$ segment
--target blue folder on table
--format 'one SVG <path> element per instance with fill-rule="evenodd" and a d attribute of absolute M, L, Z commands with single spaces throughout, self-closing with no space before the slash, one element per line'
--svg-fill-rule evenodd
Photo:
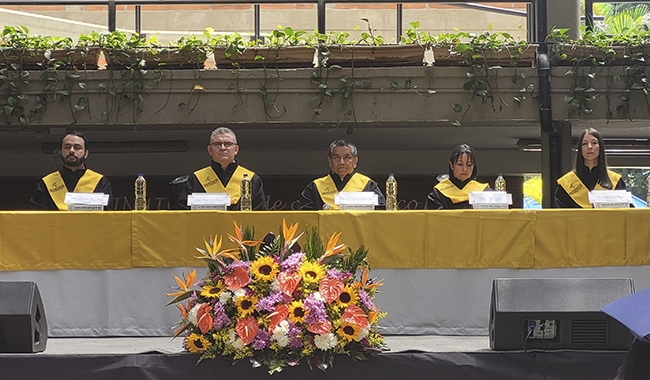
<path fill-rule="evenodd" d="M 617 320 L 630 329 L 633 335 L 638 339 L 650 344 L 650 287 L 633 294 L 617 300 L 601 308 L 602 311 Z"/>

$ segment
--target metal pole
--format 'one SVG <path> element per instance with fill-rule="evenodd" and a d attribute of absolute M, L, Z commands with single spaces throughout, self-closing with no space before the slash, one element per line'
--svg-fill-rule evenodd
<path fill-rule="evenodd" d="M 539 45 L 539 53 L 547 53 L 547 47 L 545 43 L 546 38 L 547 34 L 547 20 L 548 16 L 547 11 L 547 4 L 546 0 L 536 0 L 536 10 L 535 14 L 536 18 L 535 22 L 536 24 L 536 38 Z"/>
<path fill-rule="evenodd" d="M 115 1 L 111 0 L 109 0 L 108 3 L 108 32 L 112 32 L 116 30 L 116 5 Z"/>
<path fill-rule="evenodd" d="M 585 18 L 586 30 L 589 31 L 593 31 L 594 29 L 595 22 L 594 21 L 593 0 L 585 0 Z"/>
<path fill-rule="evenodd" d="M 403 14 L 402 3 L 398 3 L 397 6 L 397 31 L 396 42 L 399 43 L 401 39 L 402 35 L 403 27 Z"/>
<path fill-rule="evenodd" d="M 326 33 L 326 1 L 324 0 L 318 0 L 317 7 L 317 13 L 318 31 L 321 35 Z"/>
<path fill-rule="evenodd" d="M 260 22 L 261 24 L 260 18 L 261 14 L 260 13 L 260 4 L 255 4 L 254 7 L 254 37 L 256 42 L 260 40 L 261 38 L 261 31 Z"/>
<path fill-rule="evenodd" d="M 135 8 L 135 32 L 139 37 L 141 34 L 141 7 L 140 5 L 136 5 Z"/>

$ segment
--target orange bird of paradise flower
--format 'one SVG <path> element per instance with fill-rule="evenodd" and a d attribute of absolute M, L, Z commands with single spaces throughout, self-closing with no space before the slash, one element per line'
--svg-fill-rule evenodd
<path fill-rule="evenodd" d="M 367 291 L 373 288 L 383 285 L 383 279 L 376 282 L 375 283 L 367 284 L 368 281 L 369 269 L 370 268 L 366 267 L 365 268 L 362 275 L 361 282 L 354 282 L 354 287 L 358 289 L 358 288 L 362 288 Z"/>
<path fill-rule="evenodd" d="M 253 240 L 243 240 L 243 235 L 241 227 L 237 225 L 236 221 L 232 221 L 235 227 L 236 236 L 228 234 L 229 239 L 233 242 L 239 245 L 242 251 L 247 252 L 246 246 L 252 247 L 260 244 L 262 240 L 257 241 Z"/>
<path fill-rule="evenodd" d="M 215 234 L 215 238 L 208 241 L 204 241 L 207 250 L 196 248 L 203 256 L 196 258 L 203 259 L 210 259 L 221 263 L 220 257 L 228 258 L 236 260 L 239 254 L 239 249 L 226 249 L 221 252 L 222 240 L 221 236 L 217 239 Z"/>
<path fill-rule="evenodd" d="M 190 272 L 188 266 L 188 274 L 187 279 L 183 273 L 183 281 L 175 275 L 173 275 L 181 290 L 173 293 L 167 293 L 166 296 L 178 296 L 186 293 L 190 290 L 189 288 L 194 284 L 196 277 L 196 269 Z"/>
<path fill-rule="evenodd" d="M 345 244 L 337 245 L 338 240 L 342 232 L 337 233 L 333 233 L 328 242 L 327 247 L 325 252 L 318 260 L 319 263 L 322 263 L 326 258 L 335 256 L 341 252 L 346 246 Z"/>

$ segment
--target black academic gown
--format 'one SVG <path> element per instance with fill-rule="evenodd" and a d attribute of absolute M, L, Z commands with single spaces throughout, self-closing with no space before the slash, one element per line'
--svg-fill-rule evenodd
<path fill-rule="evenodd" d="M 313 181 L 301 192 L 300 205 L 300 210 L 323 210 L 324 202 L 322 199 L 315 183 Z M 370 179 L 362 191 L 372 191 L 378 195 L 378 204 L 375 209 L 385 209 L 385 198 L 376 181 Z M 333 180 L 336 186 L 338 192 L 341 192 L 355 172 L 353 172 L 345 176 L 343 180 L 341 180 L 340 176 L 334 173 L 329 174 Z"/>
<path fill-rule="evenodd" d="M 581 175 L 574 171 L 580 180 L 590 192 L 593 190 L 600 177 L 600 166 L 596 166 L 590 170 L 587 166 Z M 575 202 L 563 187 L 558 184 L 555 194 L 555 208 L 582 208 L 579 204 Z M 621 178 L 613 189 L 616 190 L 626 190 L 626 185 L 622 178 Z"/>
<path fill-rule="evenodd" d="M 267 205 L 266 198 L 263 187 L 263 182 L 259 176 L 256 174 L 250 179 L 251 184 L 252 210 L 268 210 Z M 189 194 L 196 193 L 205 193 L 205 190 L 194 173 L 189 178 L 179 195 L 178 200 L 179 207 L 182 209 L 190 209 L 187 205 L 187 198 Z M 227 186 L 233 174 L 239 165 L 238 162 L 230 163 L 224 171 L 219 163 L 212 161 L 211 166 L 217 175 L 223 186 Z M 227 210 L 236 211 L 241 210 L 241 198 L 237 203 L 229 206 Z"/>
<path fill-rule="evenodd" d="M 59 210 L 49 193 L 43 179 L 41 179 L 31 197 L 31 202 L 43 210 L 57 211 Z M 73 171 L 66 167 L 63 167 L 59 172 L 64 181 L 68 192 L 73 192 L 80 179 L 86 172 L 86 168 Z M 93 192 L 96 193 L 103 193 L 109 195 L 108 205 L 103 209 L 107 210 L 112 210 L 113 206 L 113 198 L 111 185 L 107 178 L 102 176 Z"/>

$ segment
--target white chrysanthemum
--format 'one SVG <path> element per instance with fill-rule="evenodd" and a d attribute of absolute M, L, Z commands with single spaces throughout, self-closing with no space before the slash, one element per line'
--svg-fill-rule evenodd
<path fill-rule="evenodd" d="M 370 327 L 368 327 L 360 329 L 360 332 L 358 338 L 361 339 L 367 337 L 368 334 L 370 330 Z"/>
<path fill-rule="evenodd" d="M 224 305 L 231 299 L 232 295 L 233 294 L 227 291 L 223 291 L 219 296 L 219 302 L 223 305 Z"/>
<path fill-rule="evenodd" d="M 229 334 L 229 338 L 227 342 L 225 343 L 232 345 L 234 345 L 235 342 L 238 337 L 238 336 L 235 330 L 233 329 L 234 330 L 230 330 Z"/>
<path fill-rule="evenodd" d="M 189 311 L 188 316 L 188 321 L 195 326 L 198 325 L 198 320 L 197 315 L 201 304 L 198 303 Z"/>
<path fill-rule="evenodd" d="M 289 337 L 285 335 L 285 336 L 281 337 L 283 338 L 277 339 L 277 344 L 278 342 L 279 347 L 285 347 L 289 345 L 290 341 Z"/>
<path fill-rule="evenodd" d="M 235 300 L 236 300 L 241 297 L 244 297 L 246 294 L 246 290 L 242 288 L 234 290 L 233 291 L 233 296 Z"/>
<path fill-rule="evenodd" d="M 278 280 L 277 279 L 277 278 L 278 277 L 274 278 L 270 285 L 270 288 L 272 292 L 276 292 L 281 291 L 280 285 Z"/>
<path fill-rule="evenodd" d="M 317 300 L 324 303 L 326 301 L 323 297 L 320 292 L 316 291 L 318 292 L 313 293 L 313 297 Z"/>
<path fill-rule="evenodd" d="M 287 321 L 283 319 L 279 325 L 274 328 L 271 339 L 277 341 L 280 347 L 286 347 L 290 342 L 288 335 L 289 329 L 289 325 Z"/>
<path fill-rule="evenodd" d="M 333 333 L 329 332 L 327 333 L 314 336 L 314 342 L 317 348 L 321 350 L 325 351 L 329 350 L 333 348 L 337 345 L 337 341 L 336 337 Z"/>
<path fill-rule="evenodd" d="M 243 348 L 244 346 L 243 340 L 241 338 L 237 338 L 232 344 L 233 348 L 238 349 L 238 350 Z"/>

